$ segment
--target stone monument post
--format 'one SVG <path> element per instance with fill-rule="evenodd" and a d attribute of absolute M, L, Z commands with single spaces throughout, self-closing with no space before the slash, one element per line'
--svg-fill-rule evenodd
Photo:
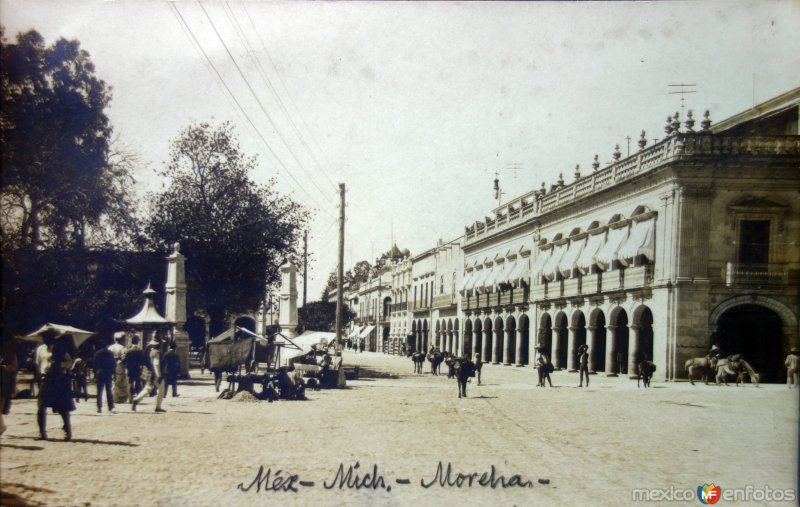
<path fill-rule="evenodd" d="M 297 299 L 298 295 L 296 285 L 296 275 L 297 269 L 289 260 L 285 264 L 280 267 L 281 281 L 279 308 L 279 325 L 284 335 L 291 339 L 297 336 L 296 328 L 298 324 L 297 309 Z"/>
<path fill-rule="evenodd" d="M 189 365 L 189 337 L 184 328 L 187 319 L 186 304 L 186 296 L 187 288 L 185 278 L 185 258 L 179 251 L 180 245 L 176 242 L 174 246 L 174 252 L 167 258 L 168 264 L 166 286 L 165 318 L 173 324 L 173 334 L 176 346 L 176 351 L 180 360 L 181 376 L 188 377 Z"/>

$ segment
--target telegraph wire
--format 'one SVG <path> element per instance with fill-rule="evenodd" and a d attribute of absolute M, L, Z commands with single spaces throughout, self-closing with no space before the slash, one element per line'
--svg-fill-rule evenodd
<path fill-rule="evenodd" d="M 305 192 L 318 208 L 324 209 L 309 191 L 301 184 L 296 179 L 277 155 L 255 125 L 243 107 L 222 77 L 218 70 L 209 56 L 203 48 L 196 36 L 177 7 L 173 2 L 169 2 L 175 11 L 202 53 L 208 63 L 238 108 L 247 120 L 247 122 L 254 130 L 263 143 L 279 164 L 296 184 L 299 188 Z"/>
<path fill-rule="evenodd" d="M 317 184 L 315 179 L 305 168 L 293 151 L 273 120 L 271 116 L 264 106 L 247 78 L 228 47 L 218 30 L 212 19 L 205 8 L 199 0 L 198 4 L 204 13 L 217 37 L 243 80 L 253 96 L 262 112 L 263 112 L 279 137 L 283 142 L 289 152 L 299 167 L 308 177 L 317 189 L 323 195 L 327 195 Z"/>
<path fill-rule="evenodd" d="M 244 44 L 252 61 L 254 62 L 262 80 L 265 84 L 278 104 L 296 135 L 305 149 L 311 157 L 316 166 L 335 190 L 339 189 L 333 182 L 318 159 L 295 122 L 283 101 L 277 89 L 273 84 L 263 67 L 253 47 L 250 43 L 246 33 L 229 2 L 225 0 L 226 12 L 230 21 L 238 28 L 237 34 Z M 296 105 L 293 104 L 298 116 L 302 119 L 302 115 Z M 287 89 L 286 95 L 291 99 Z M 307 126 L 306 129 L 310 131 Z"/>
<path fill-rule="evenodd" d="M 277 68 L 256 27 L 244 1 L 240 0 L 240 3 L 259 42 L 278 79 L 281 85 L 286 92 L 289 101 L 297 112 L 300 119 L 303 125 L 307 131 L 312 132 L 293 99 Z M 310 139 L 322 156 L 322 157 L 330 170 L 332 166 L 325 153 L 315 141 L 313 135 Z M 338 188 L 323 170 L 323 173 L 328 180 L 328 182 L 338 190 Z M 313 155 L 313 151 L 309 148 L 309 152 Z"/>

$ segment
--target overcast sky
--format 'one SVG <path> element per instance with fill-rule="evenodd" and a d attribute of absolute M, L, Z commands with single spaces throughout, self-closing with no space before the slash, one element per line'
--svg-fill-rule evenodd
<path fill-rule="evenodd" d="M 278 189 L 317 211 L 309 232 L 313 257 L 308 299 L 316 300 L 336 263 L 338 182 L 347 184 L 346 268 L 365 258 L 372 261 L 394 241 L 415 254 L 463 234 L 464 226 L 484 217 L 498 204 L 491 196 L 495 171 L 499 172 L 505 200 L 556 180 L 560 171 L 569 183 L 576 163 L 587 173 L 596 152 L 605 166 L 618 142 L 625 156 L 629 135 L 633 153 L 640 130 L 647 130 L 649 140 L 662 138 L 665 116 L 680 110 L 681 99 L 668 84 L 693 83 L 695 92 L 684 97 L 699 118 L 706 108 L 717 121 L 800 85 L 800 3 L 790 1 L 614 3 L 241 2 L 85 1 L 0 1 L 0 19 L 8 39 L 33 27 L 51 44 L 58 37 L 77 38 L 95 63 L 97 74 L 114 88 L 108 113 L 122 145 L 139 153 L 143 162 L 136 175 L 141 194 L 162 188 L 154 172 L 164 165 L 170 141 L 191 121 L 234 122 L 245 152 L 258 155 L 261 165 L 252 178 L 260 183 L 277 177 Z"/>

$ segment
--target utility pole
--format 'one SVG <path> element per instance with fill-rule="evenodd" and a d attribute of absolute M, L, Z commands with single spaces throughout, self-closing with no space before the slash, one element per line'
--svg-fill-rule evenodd
<path fill-rule="evenodd" d="M 303 274 L 303 306 L 305 306 L 307 301 L 307 256 L 308 236 L 308 232 L 306 229 L 304 232 L 304 260 L 303 267 L 304 265 Z"/>
<path fill-rule="evenodd" d="M 337 285 L 336 325 L 336 351 L 341 354 L 342 346 L 341 344 L 342 334 L 341 326 L 343 303 L 343 286 L 344 272 L 343 268 L 344 252 L 344 244 L 345 238 L 344 234 L 345 220 L 345 183 L 339 184 L 340 192 L 340 206 L 339 229 L 339 243 L 338 262 Z"/>

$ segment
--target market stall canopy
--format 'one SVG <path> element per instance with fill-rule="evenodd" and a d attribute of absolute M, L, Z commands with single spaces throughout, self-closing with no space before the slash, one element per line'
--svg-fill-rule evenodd
<path fill-rule="evenodd" d="M 80 347 L 87 339 L 96 333 L 92 331 L 88 331 L 76 328 L 71 326 L 51 323 L 45 323 L 42 327 L 30 334 L 21 337 L 22 340 L 40 343 L 43 342 L 42 334 L 48 331 L 57 333 L 56 338 L 57 339 L 65 335 L 71 335 L 73 336 L 76 347 Z"/>
<path fill-rule="evenodd" d="M 370 325 L 365 328 L 360 332 L 358 337 L 360 338 L 364 338 L 368 336 L 375 328 L 376 327 Z"/>

